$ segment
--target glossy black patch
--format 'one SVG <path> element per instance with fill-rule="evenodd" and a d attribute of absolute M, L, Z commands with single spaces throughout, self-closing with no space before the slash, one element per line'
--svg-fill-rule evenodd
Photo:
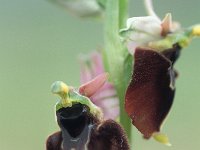
<path fill-rule="evenodd" d="M 61 131 L 55 133 L 48 137 L 46 144 L 46 149 L 49 150 L 71 150 L 72 147 L 78 150 L 84 150 L 88 147 L 88 150 L 129 150 L 129 146 L 128 143 L 127 138 L 122 128 L 119 124 L 112 120 L 108 120 L 102 122 L 93 116 L 88 112 L 88 108 L 86 106 L 79 104 L 75 104 L 77 105 L 70 107 L 72 108 L 66 108 L 60 109 L 57 113 L 57 117 L 58 123 L 61 129 Z M 79 140 L 80 139 L 77 143 L 73 142 L 76 138 L 77 136 Z M 70 135 L 66 134 L 66 130 Z M 85 132 L 84 134 L 82 133 Z M 69 143 L 72 142 L 71 144 Z"/>
<path fill-rule="evenodd" d="M 108 120 L 101 123 L 97 123 L 93 129 L 92 129 L 90 137 L 90 140 L 87 146 L 88 150 L 130 150 L 130 148 L 128 144 L 128 141 L 123 129 L 122 128 L 119 124 L 112 120 Z M 57 132 L 48 137 L 46 144 L 46 150 L 64 150 L 61 148 L 62 140 L 62 132 L 60 131 L 61 132 Z M 84 148 L 80 149 L 78 150 L 85 150 Z"/>
<path fill-rule="evenodd" d="M 80 104 L 76 104 L 72 106 L 74 107 L 61 108 L 59 111 L 56 112 L 57 118 L 58 123 L 60 127 L 66 129 L 70 135 L 70 136 L 74 138 L 80 135 L 84 128 L 84 127 L 90 123 L 90 121 L 87 115 L 89 110 L 88 110 L 87 106 L 85 106 Z"/>
<path fill-rule="evenodd" d="M 150 138 L 154 132 L 160 132 L 160 127 L 167 115 L 172 105 L 174 97 L 175 91 L 175 81 L 176 73 L 173 68 L 173 64 L 177 59 L 180 52 L 180 48 L 175 46 L 174 48 L 165 51 L 161 54 L 155 51 L 149 49 L 137 48 L 135 52 L 134 59 L 135 63 L 134 64 L 132 79 L 130 83 L 126 92 L 125 105 L 126 110 L 128 114 L 132 120 L 133 125 L 143 134 L 145 138 Z"/>

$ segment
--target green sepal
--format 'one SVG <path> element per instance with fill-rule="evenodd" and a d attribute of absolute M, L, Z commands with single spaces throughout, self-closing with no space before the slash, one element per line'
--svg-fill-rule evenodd
<path fill-rule="evenodd" d="M 157 41 L 151 42 L 148 43 L 148 47 L 149 47 L 156 50 L 157 51 L 162 51 L 166 49 L 172 48 L 174 44 L 178 44 L 181 48 L 183 48 L 187 47 L 190 43 L 193 37 L 191 34 L 192 30 L 188 30 L 190 29 L 183 31 L 181 32 L 169 34 L 164 38 L 162 39 Z"/>
<path fill-rule="evenodd" d="M 154 139 L 158 142 L 163 144 L 167 146 L 171 146 L 171 142 L 170 144 L 168 136 L 162 133 L 154 133 L 153 136 Z"/>
<path fill-rule="evenodd" d="M 67 100 L 66 98 L 67 103 L 64 103 L 62 102 L 66 100 L 64 99 L 60 99 L 56 104 L 56 111 L 57 111 L 62 108 L 72 107 L 73 105 L 78 103 L 88 106 L 90 113 L 95 116 L 99 118 L 102 118 L 102 113 L 100 109 L 100 108 L 93 104 L 89 98 L 84 96 L 73 90 L 69 92 L 68 95 Z"/>

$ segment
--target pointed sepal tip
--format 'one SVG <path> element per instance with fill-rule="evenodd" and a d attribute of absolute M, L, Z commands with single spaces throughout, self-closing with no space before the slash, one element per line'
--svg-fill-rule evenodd
<path fill-rule="evenodd" d="M 168 136 L 162 133 L 158 132 L 156 133 L 155 133 L 152 135 L 154 139 L 158 142 L 163 144 L 167 146 L 172 146 L 170 142 L 169 143 L 169 139 Z"/>

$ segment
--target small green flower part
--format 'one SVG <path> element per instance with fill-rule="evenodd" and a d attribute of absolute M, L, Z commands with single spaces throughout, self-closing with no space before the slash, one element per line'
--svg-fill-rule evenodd
<path fill-rule="evenodd" d="M 200 36 L 200 24 L 195 26 L 192 28 L 192 34 L 195 36 Z"/>
<path fill-rule="evenodd" d="M 157 51 L 162 51 L 166 49 L 172 48 L 174 44 L 178 44 L 181 48 L 184 48 L 188 46 L 191 42 L 193 38 L 200 36 L 200 25 L 197 25 L 193 26 L 179 32 L 177 32 L 169 34 L 164 38 L 160 40 L 151 42 L 148 43 L 148 47 L 156 50 Z"/>
<path fill-rule="evenodd" d="M 168 146 L 171 146 L 171 143 L 169 142 L 169 138 L 167 137 L 168 136 L 162 133 L 154 133 L 153 136 L 154 139 L 159 142 Z"/>
<path fill-rule="evenodd" d="M 82 95 L 73 88 L 66 85 L 64 82 L 60 81 L 57 81 L 52 84 L 51 89 L 52 93 L 57 94 L 61 97 L 57 103 L 56 104 L 56 111 L 57 111 L 62 108 L 72 107 L 75 104 L 81 103 L 80 104 L 88 106 L 89 109 L 91 114 L 99 118 L 102 118 L 102 113 L 100 108 L 93 104 L 89 98 L 85 96 Z"/>

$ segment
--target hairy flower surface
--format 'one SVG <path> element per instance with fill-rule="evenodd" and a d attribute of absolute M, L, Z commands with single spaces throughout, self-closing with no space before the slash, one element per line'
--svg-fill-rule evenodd
<path fill-rule="evenodd" d="M 71 87 L 60 81 L 55 82 L 52 86 L 52 92 L 59 95 L 60 98 L 56 105 L 56 116 L 57 122 L 61 130 L 53 134 L 47 139 L 47 150 L 66 150 L 70 149 L 89 150 L 130 150 L 129 145 L 124 130 L 126 131 L 128 137 L 131 137 L 131 125 L 129 118 L 132 120 L 132 124 L 141 132 L 145 139 L 149 139 L 152 137 L 163 144 L 170 145 L 168 137 L 161 132 L 161 126 L 169 113 L 174 100 L 176 88 L 175 83 L 179 73 L 174 69 L 174 65 L 180 55 L 182 49 L 189 45 L 189 44 L 194 37 L 200 36 L 200 25 L 196 25 L 188 28 L 181 28 L 178 22 L 173 22 L 171 14 L 167 13 L 163 19 L 159 18 L 154 11 L 151 0 L 145 0 L 148 16 L 134 17 L 127 19 L 125 28 L 118 31 L 124 24 L 127 14 L 128 1 L 106 0 L 50 0 L 53 2 L 62 6 L 77 16 L 82 17 L 93 17 L 101 16 L 104 9 L 105 17 L 105 47 L 103 53 L 105 57 L 99 52 L 95 52 L 90 55 L 80 59 L 80 74 L 81 86 L 77 88 Z M 108 81 L 108 74 L 105 69 L 110 73 L 112 83 Z M 118 118 L 124 129 L 116 121 Z M 120 43 L 120 35 L 122 38 L 123 43 Z"/>
<path fill-rule="evenodd" d="M 132 119 L 132 123 L 147 139 L 153 136 L 156 140 L 170 146 L 168 139 L 165 135 L 160 133 L 161 127 L 163 123 L 171 108 L 174 99 L 175 93 L 175 81 L 178 75 L 177 71 L 174 68 L 174 64 L 179 57 L 182 48 L 186 47 L 195 36 L 199 36 L 199 25 L 194 26 L 185 30 L 179 29 L 175 27 L 171 20 L 171 14 L 167 14 L 165 18 L 161 21 L 154 12 L 152 7 L 151 0 L 146 0 L 147 9 L 150 15 L 145 17 L 137 17 L 131 18 L 127 20 L 127 28 L 120 31 L 125 38 L 126 43 L 130 53 L 133 55 L 134 59 L 132 78 L 126 92 L 125 101 L 125 107 L 126 111 L 131 119 Z"/>
<path fill-rule="evenodd" d="M 78 89 L 68 86 L 64 83 L 60 81 L 55 82 L 52 86 L 52 92 L 59 95 L 60 99 L 56 105 L 56 117 L 58 124 L 60 128 L 60 131 L 55 133 L 48 137 L 46 144 L 46 150 L 69 150 L 73 149 L 80 150 L 100 150 L 104 149 L 111 150 L 129 150 L 129 146 L 128 143 L 127 138 L 122 127 L 118 123 L 113 120 L 102 120 L 102 114 L 100 108 L 93 104 L 88 96 L 93 96 L 97 92 L 98 88 L 102 87 L 107 79 L 107 74 L 101 74 L 92 80 L 85 84 L 80 86 Z"/>
<path fill-rule="evenodd" d="M 107 81 L 102 88 L 99 88 L 97 92 L 92 96 L 90 98 L 94 104 L 101 108 L 103 112 L 104 116 L 104 119 L 112 119 L 116 120 L 119 115 L 119 99 L 118 99 L 116 91 L 113 85 Z M 81 83 L 83 84 L 91 80 L 95 77 L 105 72 L 102 59 L 101 53 L 97 52 L 93 52 L 89 57 L 82 58 L 80 62 L 81 68 Z"/>
<path fill-rule="evenodd" d="M 126 93 L 126 100 L 125 104 L 126 110 L 132 120 L 132 122 L 144 136 L 146 138 L 150 138 L 155 133 L 160 132 L 160 128 L 170 109 L 172 105 L 175 92 L 175 79 L 177 75 L 176 71 L 174 70 L 173 65 L 179 56 L 180 50 L 180 46 L 174 46 L 174 48 L 165 50 L 163 53 L 159 53 L 153 50 L 149 49 L 137 48 L 135 52 L 134 59 L 135 60 L 134 65 L 134 70 L 131 81 Z"/>

